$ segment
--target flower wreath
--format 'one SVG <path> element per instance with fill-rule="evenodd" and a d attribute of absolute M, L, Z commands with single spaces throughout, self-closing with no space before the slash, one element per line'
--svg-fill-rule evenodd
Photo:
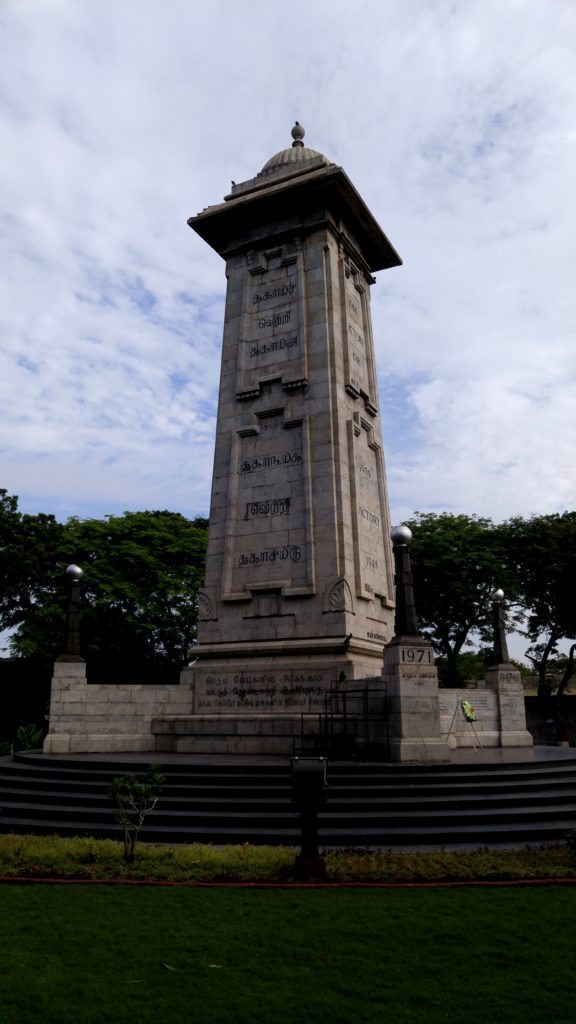
<path fill-rule="evenodd" d="M 461 700 L 461 708 L 465 718 L 467 722 L 472 722 L 476 720 L 476 713 L 474 707 L 466 700 Z"/>

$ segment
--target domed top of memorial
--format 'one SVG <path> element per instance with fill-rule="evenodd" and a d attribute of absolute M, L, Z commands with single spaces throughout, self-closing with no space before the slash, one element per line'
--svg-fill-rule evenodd
<path fill-rule="evenodd" d="M 291 131 L 293 141 L 292 146 L 277 153 L 266 162 L 257 176 L 259 178 L 280 172 L 296 172 L 307 169 L 303 166 L 313 160 L 320 166 L 331 163 L 321 153 L 305 146 L 302 140 L 305 134 L 305 129 L 297 121 Z"/>

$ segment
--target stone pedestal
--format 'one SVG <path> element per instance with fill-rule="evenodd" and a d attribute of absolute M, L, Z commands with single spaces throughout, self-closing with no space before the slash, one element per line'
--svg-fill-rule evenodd
<path fill-rule="evenodd" d="M 344 687 L 356 680 L 381 676 L 381 664 L 375 663 L 373 644 L 361 644 L 342 637 L 331 640 L 319 638 L 310 643 L 263 642 L 247 651 L 242 648 L 249 645 L 236 644 L 233 656 L 203 659 L 182 675 L 193 683 L 194 703 L 191 712 L 197 714 L 296 714 L 322 711 L 326 693 L 340 686 Z"/>
<path fill-rule="evenodd" d="M 524 747 L 533 745 L 533 737 L 526 727 L 526 716 L 524 695 L 520 672 L 512 664 L 498 664 L 488 669 L 485 674 L 486 686 L 497 694 L 499 722 L 500 746 L 505 747 Z"/>
<path fill-rule="evenodd" d="M 49 731 L 44 740 L 43 752 L 47 754 L 57 754 L 71 752 L 71 735 L 86 734 L 85 694 L 86 688 L 86 664 L 83 660 L 67 661 L 57 660 L 54 664 L 51 686 L 51 694 L 49 716 Z"/>
<path fill-rule="evenodd" d="M 435 666 L 433 647 L 420 637 L 398 637 L 385 649 L 384 664 L 384 678 L 387 694 L 390 761 L 440 762 L 449 760 L 449 749 L 445 738 L 441 735 L 437 670 Z"/>

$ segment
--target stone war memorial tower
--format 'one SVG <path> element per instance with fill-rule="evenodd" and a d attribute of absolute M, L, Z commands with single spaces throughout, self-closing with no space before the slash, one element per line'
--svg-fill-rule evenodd
<path fill-rule="evenodd" d="M 218 416 L 205 584 L 199 598 L 199 640 L 196 664 L 183 675 L 192 685 L 194 707 L 185 741 L 183 719 L 172 724 L 180 733 L 179 749 L 203 749 L 202 735 L 222 750 L 269 748 L 300 728 L 300 713 L 322 710 L 326 691 L 348 681 L 382 676 L 383 648 L 393 635 L 393 563 L 370 310 L 370 289 L 375 271 L 398 266 L 402 262 L 343 170 L 303 143 L 304 129 L 296 122 L 291 146 L 272 157 L 254 178 L 234 186 L 224 202 L 206 209 L 187 223 L 226 260 L 227 289 Z"/>
<path fill-rule="evenodd" d="M 113 680 L 105 684 L 88 684 L 85 661 L 72 649 L 55 663 L 45 754 L 130 752 L 289 755 L 316 743 L 328 721 L 334 737 L 345 723 L 353 742 L 371 744 L 392 761 L 448 760 L 450 747 L 471 744 L 458 715 L 462 694 L 447 691 L 440 697 L 432 647 L 417 631 L 405 526 L 394 530 L 394 567 L 378 403 L 370 304 L 373 272 L 398 266 L 402 262 L 341 167 L 303 144 L 304 129 L 296 123 L 291 146 L 272 157 L 254 178 L 234 186 L 225 199 L 187 222 L 226 261 L 227 291 L 205 585 L 199 596 L 199 637 L 195 663 L 182 672 L 180 685 L 149 686 Z M 508 664 L 498 664 L 483 693 L 475 696 L 480 712 L 474 736 L 487 745 L 529 745 L 520 680 Z M 360 731 L 369 720 L 371 735 Z"/>

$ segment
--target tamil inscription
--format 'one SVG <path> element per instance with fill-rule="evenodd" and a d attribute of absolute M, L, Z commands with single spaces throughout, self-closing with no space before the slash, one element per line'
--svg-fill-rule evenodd
<path fill-rule="evenodd" d="M 256 392 L 264 382 L 278 378 L 287 382 L 305 377 L 305 357 L 303 349 L 302 315 L 298 265 L 293 262 L 286 266 L 280 265 L 255 275 L 249 270 L 245 278 L 244 314 L 242 320 L 241 337 L 238 352 L 238 369 L 237 394 L 240 400 Z"/>
<path fill-rule="evenodd" d="M 287 515 L 290 510 L 291 498 L 281 498 L 269 500 L 252 502 L 247 503 L 246 508 L 245 519 L 260 517 L 268 517 L 278 515 Z"/>
<path fill-rule="evenodd" d="M 255 427 L 238 431 L 230 462 L 230 476 L 227 539 L 228 554 L 225 587 L 229 597 L 241 596 L 254 585 L 259 589 L 268 584 L 286 589 L 308 587 L 311 575 L 311 517 L 307 468 L 304 454 L 307 444 L 307 424 L 306 420 L 286 421 L 280 408 L 256 418 Z"/>
<path fill-rule="evenodd" d="M 198 680 L 197 711 L 204 714 L 215 710 L 240 712 L 245 710 L 262 713 L 271 709 L 300 712 L 323 708 L 325 701 L 325 687 L 330 684 L 329 673 L 325 671 L 288 670 L 248 673 L 242 672 L 217 675 L 207 675 L 202 681 Z"/>

